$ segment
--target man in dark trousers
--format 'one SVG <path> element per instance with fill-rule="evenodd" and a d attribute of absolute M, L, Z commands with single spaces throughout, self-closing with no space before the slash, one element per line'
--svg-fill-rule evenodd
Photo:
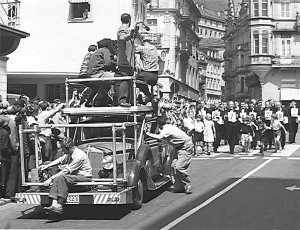
<path fill-rule="evenodd" d="M 289 133 L 289 143 L 295 143 L 295 138 L 298 131 L 298 117 L 300 114 L 299 108 L 296 105 L 296 101 L 294 100 L 292 100 L 289 108 L 288 109 L 288 115 Z"/>
<path fill-rule="evenodd" d="M 216 133 L 216 137 L 214 142 L 213 145 L 213 149 L 215 153 L 218 153 L 218 148 L 220 145 L 221 140 L 224 136 L 224 121 L 225 111 L 220 109 L 220 102 L 218 101 L 215 102 L 215 107 L 211 110 L 212 116 L 212 120 L 214 121 Z"/>
<path fill-rule="evenodd" d="M 61 171 L 54 175 L 44 182 L 44 186 L 48 186 L 51 185 L 49 197 L 51 201 L 51 207 L 45 207 L 44 210 L 46 214 L 59 215 L 63 214 L 63 205 L 66 200 L 68 196 L 69 189 L 73 188 L 72 191 L 81 191 L 81 192 L 90 190 L 89 186 L 75 186 L 76 182 L 90 182 L 92 177 L 92 168 L 87 154 L 75 146 L 73 140 L 69 137 L 65 137 L 61 142 L 62 149 L 65 154 L 57 159 L 46 165 L 41 166 L 38 168 L 42 171 L 48 168 L 61 164 L 67 164 Z"/>
<path fill-rule="evenodd" d="M 121 20 L 122 24 L 118 30 L 117 35 L 117 43 L 118 47 L 117 58 L 117 63 L 119 70 L 122 74 L 122 75 L 133 76 L 134 72 L 134 41 L 131 35 L 131 29 L 130 31 L 131 22 L 131 18 L 130 14 L 124 12 L 121 16 Z M 118 104 L 125 107 L 129 107 L 132 106 L 128 103 L 129 101 L 129 85 L 128 81 L 120 81 L 118 87 Z"/>
<path fill-rule="evenodd" d="M 270 127 L 271 124 L 272 114 L 276 112 L 273 110 L 269 101 L 267 101 L 265 102 L 265 106 L 261 111 L 261 118 L 262 116 L 267 127 Z M 269 145 L 269 150 L 271 149 L 273 141 L 273 132 L 271 128 L 270 128 L 266 130 L 265 134 L 267 141 Z"/>
<path fill-rule="evenodd" d="M 234 149 L 236 144 L 237 145 L 239 142 L 239 138 L 238 123 L 239 125 L 238 118 L 239 118 L 238 111 L 235 110 L 233 101 L 229 101 L 228 104 L 228 108 L 225 114 L 225 122 L 226 126 L 227 138 L 230 149 L 230 154 L 234 154 Z"/>

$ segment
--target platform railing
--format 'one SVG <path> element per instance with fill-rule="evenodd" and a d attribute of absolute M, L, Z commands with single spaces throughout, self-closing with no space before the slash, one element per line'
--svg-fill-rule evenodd
<path fill-rule="evenodd" d="M 113 141 L 112 145 L 113 155 L 113 179 L 108 178 L 104 178 L 96 179 L 90 182 L 80 182 L 75 185 L 79 185 L 77 186 L 84 185 L 109 185 L 112 187 L 112 191 L 117 191 L 118 183 L 123 183 L 123 187 L 127 188 L 126 165 L 126 133 L 125 131 L 128 126 L 136 126 L 136 122 L 122 122 L 118 123 L 108 123 L 86 124 L 74 124 L 40 125 L 41 126 L 36 125 L 31 129 L 23 129 L 22 125 L 19 126 L 20 149 L 21 167 L 21 178 L 23 186 L 42 186 L 45 184 L 41 182 L 26 182 L 25 171 L 25 162 L 23 138 L 24 133 L 35 133 L 35 163 L 37 170 L 39 166 L 39 155 L 37 147 L 38 145 L 38 135 L 40 129 L 49 128 L 69 128 L 76 127 L 89 128 L 94 127 L 92 128 L 108 127 L 106 128 L 112 127 L 112 135 Z M 116 131 L 120 130 L 122 133 L 122 141 L 123 141 L 122 145 L 123 151 L 122 150 L 123 158 L 123 171 L 124 176 L 121 178 L 117 178 L 117 162 L 116 139 L 117 139 L 116 135 Z"/>

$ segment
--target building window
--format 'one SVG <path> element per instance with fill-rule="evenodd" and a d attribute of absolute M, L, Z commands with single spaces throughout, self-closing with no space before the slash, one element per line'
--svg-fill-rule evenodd
<path fill-rule="evenodd" d="M 246 55 L 242 54 L 240 56 L 240 65 L 243 66 L 244 66 L 245 62 L 245 56 Z"/>
<path fill-rule="evenodd" d="M 147 19 L 147 22 L 148 26 L 157 26 L 157 19 Z"/>
<path fill-rule="evenodd" d="M 282 39 L 282 55 L 287 56 L 291 55 L 291 40 L 289 39 Z"/>
<path fill-rule="evenodd" d="M 259 54 L 259 31 L 255 31 L 253 32 L 254 46 L 254 54 Z"/>
<path fill-rule="evenodd" d="M 207 35 L 208 31 L 206 29 L 205 31 L 205 35 Z"/>
<path fill-rule="evenodd" d="M 282 79 L 281 82 L 281 87 L 284 88 L 295 88 L 296 86 L 296 80 L 292 79 Z"/>
<path fill-rule="evenodd" d="M 285 18 L 289 18 L 290 16 L 290 0 L 281 0 L 281 17 Z"/>
<path fill-rule="evenodd" d="M 245 92 L 245 78 L 243 77 L 241 77 L 241 83 L 240 81 L 241 85 L 241 89 L 240 92 Z"/>
<path fill-rule="evenodd" d="M 212 37 L 212 31 L 210 31 L 210 37 Z"/>
<path fill-rule="evenodd" d="M 89 0 L 69 0 L 70 5 L 69 10 L 69 21 L 74 22 L 78 21 L 79 22 L 87 22 L 92 20 L 91 15 L 91 6 L 89 2 Z"/>
<path fill-rule="evenodd" d="M 262 16 L 268 16 L 268 0 L 262 0 Z"/>
<path fill-rule="evenodd" d="M 253 6 L 254 12 L 254 16 L 259 16 L 259 4 L 258 0 L 253 0 Z"/>
<path fill-rule="evenodd" d="M 269 43 L 268 36 L 268 31 L 265 31 L 265 29 L 262 33 L 262 53 L 264 54 L 268 54 L 268 41 Z"/>
<path fill-rule="evenodd" d="M 37 84 L 8 84 L 7 87 L 7 91 L 8 93 L 17 94 L 23 94 L 27 95 L 30 99 L 32 99 L 37 96 Z"/>
<path fill-rule="evenodd" d="M 200 29 L 200 35 L 203 35 L 203 29 Z"/>

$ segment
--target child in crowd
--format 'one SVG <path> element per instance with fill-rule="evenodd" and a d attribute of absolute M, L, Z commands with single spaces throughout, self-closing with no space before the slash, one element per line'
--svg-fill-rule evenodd
<path fill-rule="evenodd" d="M 252 126 L 254 125 L 252 124 L 251 124 L 249 116 L 247 116 L 242 118 L 242 122 L 240 128 L 241 137 L 240 141 L 243 149 L 242 151 L 246 153 L 246 154 L 250 152 L 251 143 L 253 140 L 253 134 L 254 134 Z"/>
<path fill-rule="evenodd" d="M 285 128 L 278 119 L 278 116 L 276 114 L 272 114 L 271 127 L 273 131 L 275 146 L 275 154 L 278 150 L 280 152 L 282 150 L 281 143 L 281 129 L 283 129 L 286 134 L 287 132 Z"/>
<path fill-rule="evenodd" d="M 211 119 L 211 114 L 207 113 L 204 120 L 204 132 L 203 130 L 204 141 L 207 148 L 207 155 L 210 155 L 211 148 L 212 146 L 213 141 L 214 143 L 216 133 L 214 123 Z"/>
<path fill-rule="evenodd" d="M 267 139 L 265 135 L 266 128 L 266 124 L 265 123 L 259 115 L 257 118 L 257 125 L 258 129 L 256 133 L 257 137 L 256 135 L 257 141 L 257 145 L 259 146 L 260 150 L 260 155 L 263 156 L 264 154 L 264 149 L 267 145 Z"/>
<path fill-rule="evenodd" d="M 195 125 L 194 142 L 195 148 L 197 154 L 197 148 L 199 143 L 202 151 L 201 153 L 203 154 L 204 152 L 204 145 L 203 141 L 204 141 L 203 133 L 204 129 L 204 125 L 202 117 L 199 115 L 197 115 L 196 118 Z"/>

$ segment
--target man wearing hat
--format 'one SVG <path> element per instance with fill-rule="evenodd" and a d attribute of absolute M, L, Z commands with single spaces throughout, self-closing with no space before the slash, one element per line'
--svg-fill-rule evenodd
<path fill-rule="evenodd" d="M 63 214 L 63 208 L 62 206 L 68 196 L 68 191 L 72 186 L 72 191 L 87 191 L 90 189 L 89 186 L 73 186 L 78 182 L 90 182 L 92 177 L 92 168 L 87 154 L 75 146 L 72 138 L 68 137 L 64 137 L 61 142 L 62 149 L 65 154 L 57 159 L 46 165 L 43 165 L 38 168 L 42 171 L 53 166 L 65 164 L 65 167 L 61 171 L 54 175 L 44 182 L 44 186 L 48 186 L 51 184 L 49 199 L 52 200 L 50 207 L 45 207 L 44 210 L 46 214 L 50 214 L 59 215 Z"/>

